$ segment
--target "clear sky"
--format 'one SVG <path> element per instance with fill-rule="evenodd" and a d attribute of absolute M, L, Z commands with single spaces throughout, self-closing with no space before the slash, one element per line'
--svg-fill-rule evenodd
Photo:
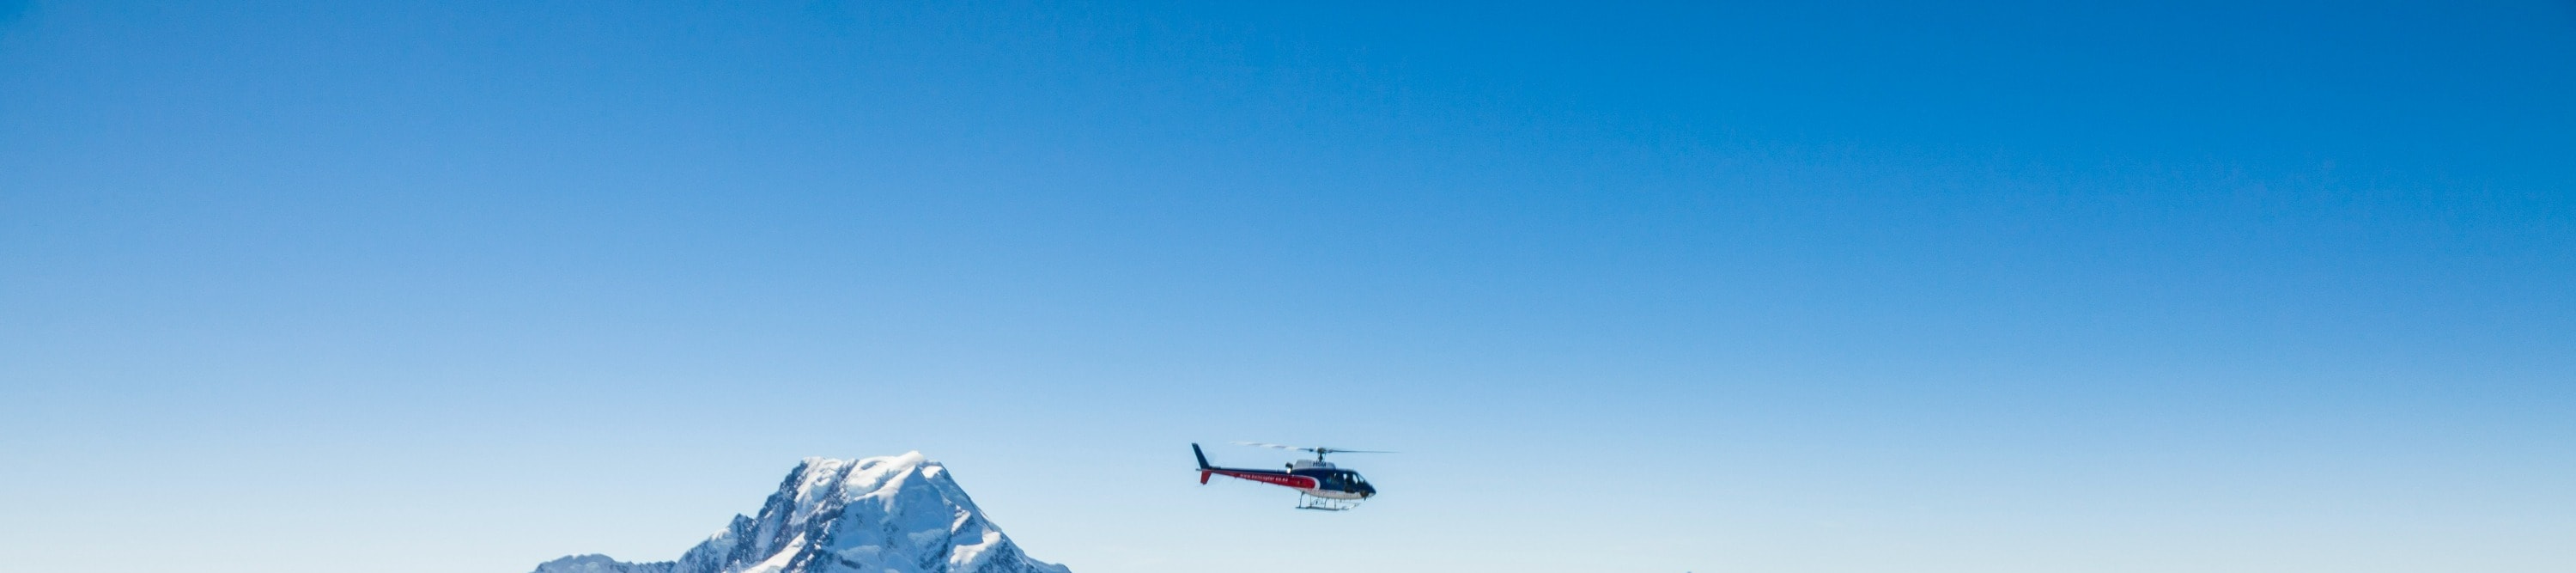
<path fill-rule="evenodd" d="M 940 461 L 1032 555 L 1082 571 L 2157 572 L 2567 571 L 2576 567 L 2576 7 L 2564 2 L 1796 2 L 1797 7 L 1605 4 L 630 2 L 0 2 L 0 563 L 23 572 L 520 572 L 565 553 L 667 560 L 759 502 L 800 457 L 925 453 Z M 1403 451 L 1350 460 L 1386 493 L 1354 513 L 1296 512 L 1289 491 L 1246 483 L 1195 484 L 1186 444 L 1231 439 Z M 1286 455 L 1226 445 L 1217 461 L 1268 466 Z"/>

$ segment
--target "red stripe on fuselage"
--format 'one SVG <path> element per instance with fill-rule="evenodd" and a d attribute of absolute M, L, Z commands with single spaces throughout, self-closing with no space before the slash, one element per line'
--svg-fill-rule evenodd
<path fill-rule="evenodd" d="M 1315 489 L 1320 483 L 1313 477 L 1293 475 L 1282 472 L 1247 470 L 1211 469 L 1213 473 L 1235 478 L 1300 489 Z"/>

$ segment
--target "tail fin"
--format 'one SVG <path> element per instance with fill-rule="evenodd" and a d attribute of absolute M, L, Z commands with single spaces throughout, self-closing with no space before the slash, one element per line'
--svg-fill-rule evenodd
<path fill-rule="evenodd" d="M 1198 444 L 1194 443 L 1192 445 L 1194 455 L 1197 459 L 1200 475 L 1199 479 L 1201 484 L 1207 484 L 1211 476 L 1211 466 L 1206 459 Z"/>

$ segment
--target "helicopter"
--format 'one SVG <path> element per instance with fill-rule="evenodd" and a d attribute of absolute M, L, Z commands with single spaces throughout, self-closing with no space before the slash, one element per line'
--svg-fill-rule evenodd
<path fill-rule="evenodd" d="M 1340 511 L 1355 508 L 1360 502 L 1376 495 L 1377 490 L 1356 472 L 1339 468 L 1323 459 L 1331 453 L 1395 453 L 1381 451 L 1353 450 L 1319 447 L 1300 447 L 1254 442 L 1234 442 L 1239 445 L 1308 452 L 1316 454 L 1314 460 L 1297 460 L 1286 465 L 1286 471 L 1217 467 L 1210 464 L 1198 443 L 1190 444 L 1197 459 L 1200 483 L 1205 485 L 1213 474 L 1292 488 L 1301 493 L 1297 509 Z"/>

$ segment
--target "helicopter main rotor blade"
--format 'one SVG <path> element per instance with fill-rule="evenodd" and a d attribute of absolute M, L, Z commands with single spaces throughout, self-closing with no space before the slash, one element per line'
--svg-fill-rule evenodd
<path fill-rule="evenodd" d="M 1308 452 L 1324 455 L 1339 453 L 1400 453 L 1392 451 L 1362 450 L 1352 450 L 1324 447 L 1302 447 L 1260 442 L 1235 441 L 1234 444 L 1246 446 Z"/>

